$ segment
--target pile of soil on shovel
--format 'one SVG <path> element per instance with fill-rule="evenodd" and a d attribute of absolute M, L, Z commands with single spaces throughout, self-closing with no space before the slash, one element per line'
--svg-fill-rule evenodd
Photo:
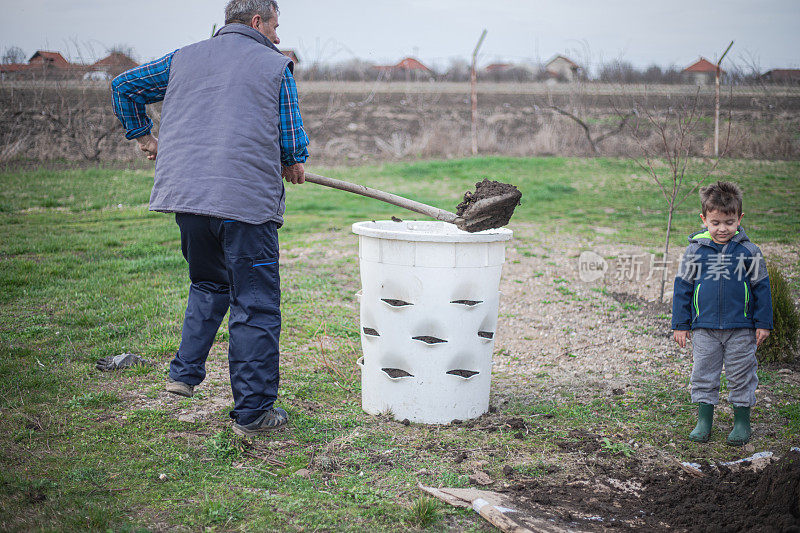
<path fill-rule="evenodd" d="M 468 208 L 476 203 L 480 200 L 494 198 L 509 194 L 511 194 L 516 197 L 516 201 L 505 202 L 494 207 L 492 211 L 481 213 L 481 217 L 488 215 L 487 219 L 481 222 L 480 226 L 480 230 L 498 228 L 508 224 L 516 206 L 519 205 L 522 194 L 517 187 L 509 184 L 484 179 L 482 182 L 476 183 L 476 189 L 474 192 L 468 191 L 464 194 L 463 202 L 459 203 L 456 209 L 456 214 L 460 217 L 464 215 Z M 480 231 L 477 229 L 469 231 Z"/>
<path fill-rule="evenodd" d="M 524 513 L 550 520 L 560 527 L 582 531 L 628 531 L 639 530 L 656 531 L 725 532 L 744 531 L 753 532 L 800 533 L 800 453 L 793 451 L 760 471 L 743 468 L 735 470 L 721 466 L 715 469 L 704 467 L 705 477 L 693 477 L 681 471 L 677 473 L 639 476 L 635 474 L 636 467 L 625 476 L 600 467 L 594 479 L 576 479 L 554 486 L 540 481 L 513 484 L 508 494 Z"/>

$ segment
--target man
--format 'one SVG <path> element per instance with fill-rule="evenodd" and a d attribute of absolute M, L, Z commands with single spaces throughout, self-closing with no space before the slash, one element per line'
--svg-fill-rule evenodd
<path fill-rule="evenodd" d="M 120 74 L 112 83 L 114 111 L 126 130 L 127 139 L 136 139 L 148 158 L 156 161 L 155 179 L 150 201 L 150 210 L 174 213 L 181 233 L 181 244 L 191 281 L 180 347 L 170 365 L 167 391 L 189 398 L 205 376 L 205 361 L 225 313 L 230 307 L 228 356 L 234 400 L 233 429 L 238 435 L 251 435 L 283 426 L 289 421 L 286 411 L 275 406 L 279 380 L 280 296 L 277 229 L 282 225 L 285 193 L 281 177 L 294 184 L 303 184 L 308 141 L 299 111 L 291 61 L 277 50 L 278 5 L 274 0 L 231 0 L 225 8 L 226 24 L 210 39 L 187 46 L 162 58 Z M 151 134 L 152 125 L 144 105 L 163 100 L 159 138 Z"/>

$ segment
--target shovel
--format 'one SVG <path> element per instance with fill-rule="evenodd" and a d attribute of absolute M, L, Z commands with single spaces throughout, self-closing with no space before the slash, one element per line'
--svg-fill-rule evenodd
<path fill-rule="evenodd" d="M 520 203 L 521 193 L 515 187 L 503 184 L 502 192 L 478 198 L 474 193 L 466 193 L 464 202 L 458 206 L 458 214 L 450 212 L 393 194 L 356 184 L 306 172 L 305 177 L 306 181 L 340 190 L 357 194 L 378 200 L 431 217 L 435 219 L 456 225 L 459 229 L 472 233 L 504 226 L 508 223 L 516 206 Z M 485 180 L 484 183 L 498 183 Z M 483 184 L 478 184 L 479 190 Z"/>

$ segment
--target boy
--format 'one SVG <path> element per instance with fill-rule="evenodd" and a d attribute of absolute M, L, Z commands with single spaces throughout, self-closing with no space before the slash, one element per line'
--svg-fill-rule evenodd
<path fill-rule="evenodd" d="M 758 383 L 756 349 L 769 335 L 773 325 L 770 286 L 764 259 L 759 248 L 750 242 L 740 224 L 742 217 L 742 191 L 735 183 L 719 182 L 700 189 L 702 211 L 701 218 L 706 231 L 693 234 L 683 257 L 674 286 L 672 325 L 675 341 L 683 348 L 693 332 L 693 368 L 691 378 L 691 400 L 698 405 L 698 423 L 688 437 L 695 442 L 707 442 L 712 428 L 714 407 L 718 403 L 721 371 L 724 363 L 729 389 L 729 399 L 734 411 L 734 426 L 727 439 L 728 445 L 741 446 L 748 442 L 751 436 L 750 411 L 756 400 L 755 391 Z"/>

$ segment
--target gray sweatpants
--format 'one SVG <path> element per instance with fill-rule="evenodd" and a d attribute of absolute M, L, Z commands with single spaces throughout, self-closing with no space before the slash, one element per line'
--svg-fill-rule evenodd
<path fill-rule="evenodd" d="M 720 378 L 724 363 L 728 385 L 730 403 L 737 407 L 750 407 L 756 404 L 755 391 L 758 384 L 757 374 L 756 343 L 755 329 L 745 328 L 718 330 L 700 328 L 694 330 L 692 335 L 693 353 L 693 368 L 691 378 L 691 398 L 693 403 L 699 402 L 716 405 L 719 400 Z"/>

